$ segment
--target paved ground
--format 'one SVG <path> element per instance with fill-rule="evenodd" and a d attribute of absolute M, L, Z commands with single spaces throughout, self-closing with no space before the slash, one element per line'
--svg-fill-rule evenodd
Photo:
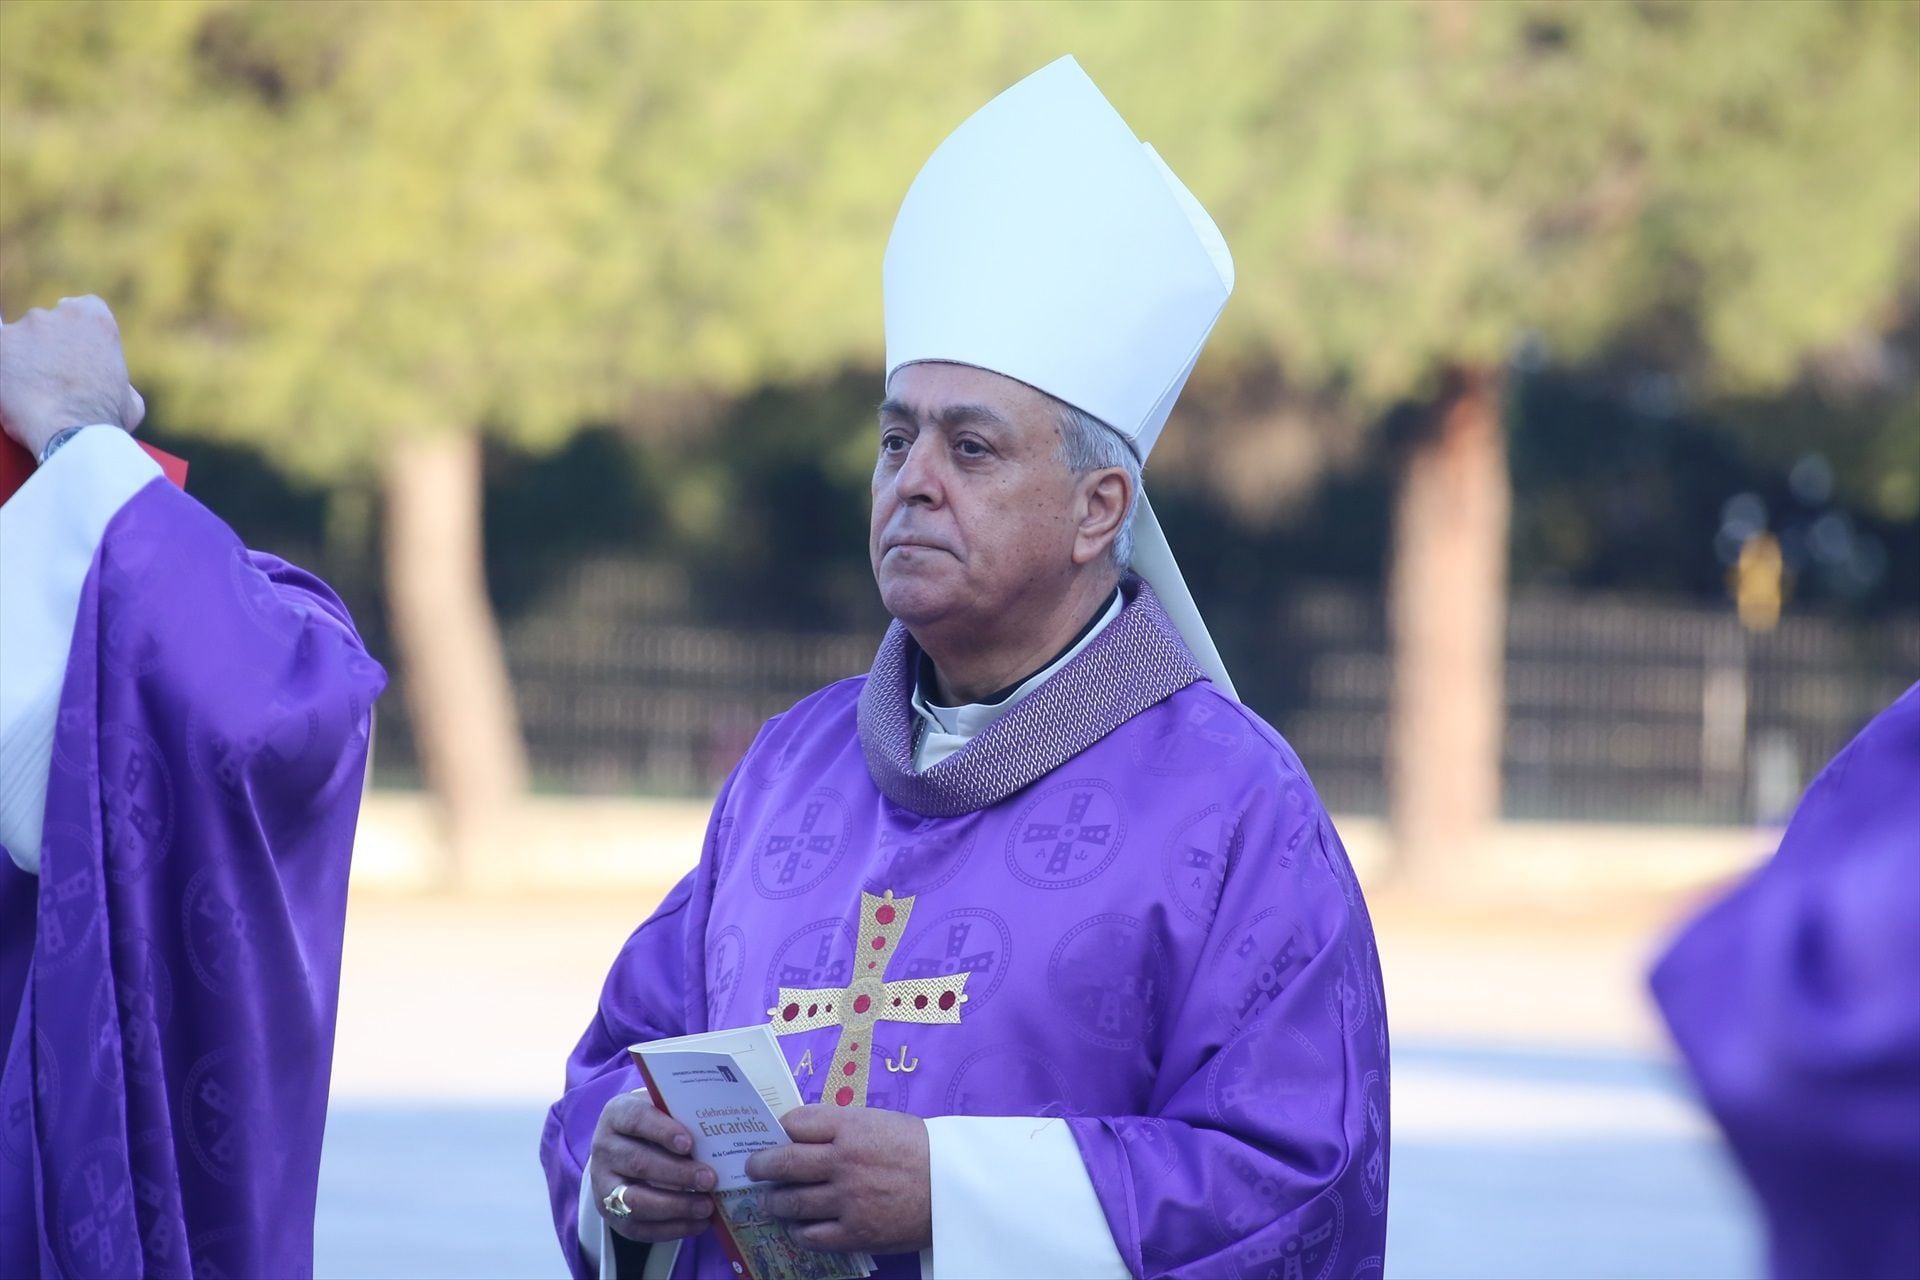
<path fill-rule="evenodd" d="M 1395 1033 L 1394 1159 L 1388 1277 L 1734 1277 L 1758 1274 L 1758 1242 L 1753 1220 L 1716 1138 L 1671 1068 L 1638 978 L 1680 902 L 1649 899 L 1463 906 L 1381 894 L 1375 908 Z M 546 1103 L 557 1089 L 561 1059 L 591 1014 L 600 978 L 620 942 L 659 896 L 660 886 L 642 881 L 597 895 L 357 896 L 350 917 L 334 1107 L 322 1177 L 317 1274 L 322 1277 L 554 1276 L 561 1273 L 534 1151 Z"/>

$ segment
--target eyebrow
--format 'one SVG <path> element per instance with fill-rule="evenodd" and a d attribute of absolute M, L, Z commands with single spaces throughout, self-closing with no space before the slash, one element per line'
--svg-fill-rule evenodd
<path fill-rule="evenodd" d="M 963 403 L 945 407 L 932 417 L 938 426 L 949 429 L 968 424 L 1010 429 L 1014 426 L 1007 418 L 988 406 L 976 403 Z M 879 405 L 878 414 L 881 419 L 900 419 L 918 423 L 924 416 L 908 403 L 898 398 L 889 397 Z"/>

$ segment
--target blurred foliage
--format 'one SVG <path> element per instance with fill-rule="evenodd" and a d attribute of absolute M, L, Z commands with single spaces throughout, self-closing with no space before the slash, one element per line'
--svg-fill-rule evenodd
<path fill-rule="evenodd" d="M 1644 3 L 946 4 L 230 3 L 220 0 L 0 5 L 0 301 L 13 308 L 99 291 L 122 313 L 134 362 L 174 429 L 259 444 L 281 467 L 316 478 L 365 472 L 394 432 L 486 429 L 525 447 L 550 448 L 586 422 L 613 422 L 668 437 L 710 430 L 741 397 L 781 394 L 780 413 L 804 413 L 798 391 L 881 362 L 879 261 L 898 198 L 929 150 L 971 110 L 1021 75 L 1070 50 L 1211 208 L 1235 249 L 1240 284 L 1195 387 L 1237 385 L 1269 368 L 1369 421 L 1449 362 L 1501 360 L 1525 334 L 1563 362 L 1623 355 L 1667 371 L 1698 393 L 1751 401 L 1795 380 L 1817 352 L 1876 341 L 1898 321 L 1920 229 L 1920 6 L 1913 3 Z M 1857 415 L 1859 468 L 1881 515 L 1909 519 L 1920 502 L 1912 369 L 1895 376 L 1896 411 Z M 739 459 L 686 448 L 681 472 L 648 481 L 684 530 L 755 520 Z M 821 474 L 843 479 L 865 467 L 865 432 L 843 449 L 802 430 Z M 1759 413 L 1721 417 L 1764 438 L 1783 429 Z M 739 450 L 781 449 L 773 431 L 733 442 Z"/>

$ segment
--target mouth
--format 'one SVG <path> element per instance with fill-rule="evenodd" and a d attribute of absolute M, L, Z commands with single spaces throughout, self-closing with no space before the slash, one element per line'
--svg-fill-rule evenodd
<path fill-rule="evenodd" d="M 923 540 L 901 538 L 888 540 L 885 544 L 884 551 L 889 554 L 895 551 L 931 551 L 952 553 L 948 547 Z"/>

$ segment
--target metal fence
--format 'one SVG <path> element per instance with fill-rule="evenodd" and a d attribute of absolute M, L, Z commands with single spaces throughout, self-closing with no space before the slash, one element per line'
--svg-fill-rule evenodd
<path fill-rule="evenodd" d="M 1726 609 L 1527 591 L 1511 601 L 1508 628 L 1505 806 L 1509 817 L 1718 822 L 1776 818 L 1789 810 L 1807 780 L 1869 717 L 1920 676 L 1920 617 L 1872 624 L 1791 615 L 1771 632 L 1750 635 Z M 755 633 L 696 624 L 692 586 L 681 569 L 638 561 L 607 559 L 575 564 L 505 629 L 508 654 L 538 784 L 552 790 L 695 794 L 714 788 L 766 718 L 828 682 L 866 671 L 879 634 Z M 1248 609 L 1213 619 L 1244 699 L 1292 741 L 1331 807 L 1345 812 L 1378 813 L 1384 806 L 1383 758 L 1390 677 L 1384 611 L 1378 598 L 1345 587 L 1304 590 L 1264 612 Z M 383 707 L 377 771 L 388 782 L 415 776 L 398 682 Z"/>

